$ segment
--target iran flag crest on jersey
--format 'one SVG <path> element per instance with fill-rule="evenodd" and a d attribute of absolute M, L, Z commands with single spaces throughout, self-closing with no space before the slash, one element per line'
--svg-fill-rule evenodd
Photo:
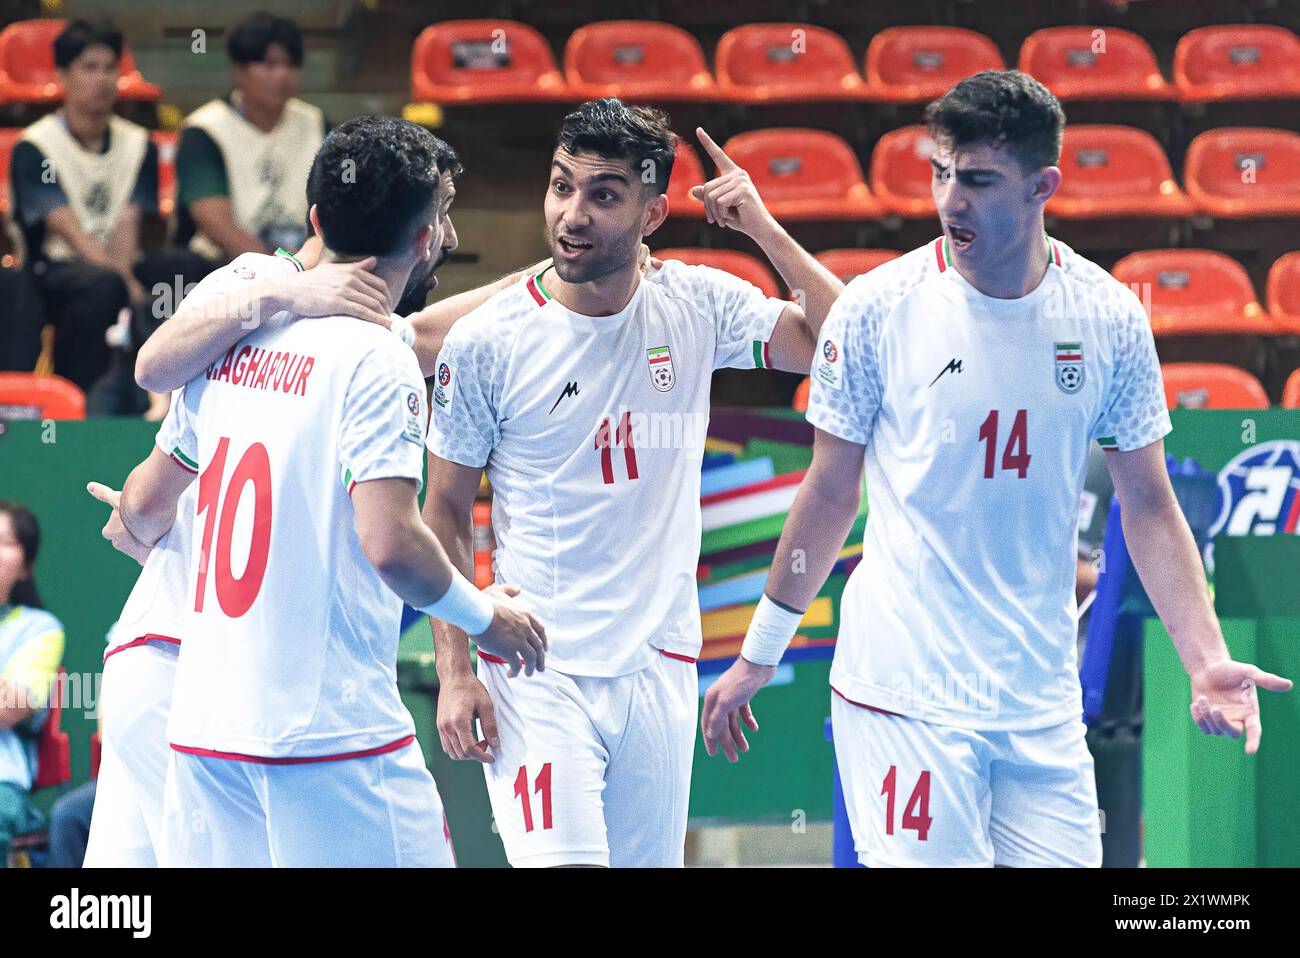
<path fill-rule="evenodd" d="M 668 346 L 647 349 L 647 356 L 648 364 L 653 385 L 659 392 L 666 392 L 672 389 L 675 383 L 675 375 L 670 353 Z"/>
<path fill-rule="evenodd" d="M 1060 389 L 1067 394 L 1077 393 L 1084 383 L 1084 367 L 1081 343 L 1058 343 L 1055 346 L 1056 381 Z"/>

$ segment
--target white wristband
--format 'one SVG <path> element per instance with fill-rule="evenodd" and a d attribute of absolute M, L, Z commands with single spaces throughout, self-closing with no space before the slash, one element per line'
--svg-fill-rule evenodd
<path fill-rule="evenodd" d="M 759 602 L 746 634 L 741 651 L 741 657 L 754 664 L 765 666 L 777 666 L 803 618 L 803 613 L 793 612 L 779 606 L 764 594 Z"/>
<path fill-rule="evenodd" d="M 413 326 L 408 319 L 393 313 L 390 317 L 391 324 L 390 329 L 395 334 L 409 347 L 414 348 L 416 339 Z"/>
<path fill-rule="evenodd" d="M 442 597 L 419 611 L 462 629 L 471 636 L 481 635 L 491 625 L 495 612 L 494 604 L 486 595 L 472 584 L 458 571 L 453 569 L 451 584 Z"/>

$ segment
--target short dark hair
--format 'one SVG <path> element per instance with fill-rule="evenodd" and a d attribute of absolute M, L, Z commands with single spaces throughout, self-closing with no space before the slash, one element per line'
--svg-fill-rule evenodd
<path fill-rule="evenodd" d="M 1032 76 L 1015 70 L 981 72 L 962 80 L 926 108 L 924 119 L 930 133 L 936 140 L 956 146 L 982 142 L 1006 146 L 1025 171 L 1057 164 L 1060 158 L 1065 115 L 1057 98 Z"/>
<path fill-rule="evenodd" d="M 33 567 L 39 551 L 41 537 L 38 521 L 32 512 L 20 504 L 9 501 L 0 501 L 0 513 L 8 515 L 14 530 L 14 534 L 24 554 L 24 562 L 29 570 Z M 34 575 L 29 571 L 28 575 L 14 584 L 9 599 L 10 604 L 43 609 L 43 604 L 35 582 Z"/>
<path fill-rule="evenodd" d="M 106 46 L 112 50 L 116 59 L 120 59 L 123 48 L 123 34 L 107 20 L 88 21 L 84 20 L 74 20 L 65 27 L 54 40 L 54 57 L 56 66 L 61 69 L 66 69 L 89 48 L 100 45 Z"/>
<path fill-rule="evenodd" d="M 352 256 L 387 255 L 397 250 L 406 240 L 411 224 L 439 197 L 442 173 L 457 175 L 461 168 L 455 150 L 422 127 L 407 121 L 387 116 L 362 116 L 339 125 L 326 137 L 314 159 L 307 186 L 308 203 L 316 206 L 324 244 L 334 252 Z"/>
<path fill-rule="evenodd" d="M 238 23 L 230 32 L 227 42 L 228 54 L 232 62 L 243 65 L 264 61 L 272 44 L 280 44 L 286 49 L 294 66 L 301 66 L 303 61 L 303 44 L 302 35 L 297 25 L 291 20 L 263 12 L 257 12 Z"/>
<path fill-rule="evenodd" d="M 604 157 L 628 160 L 646 185 L 653 187 L 656 194 L 665 192 L 671 175 L 678 137 L 671 129 L 669 116 L 661 110 L 645 106 L 629 106 L 614 97 L 586 102 L 564 118 L 557 145 L 571 153 L 592 153 Z M 646 161 L 653 163 L 653 180 L 645 177 Z"/>

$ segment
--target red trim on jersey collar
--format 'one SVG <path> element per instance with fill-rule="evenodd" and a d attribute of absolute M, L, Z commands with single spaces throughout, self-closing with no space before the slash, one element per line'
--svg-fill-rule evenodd
<path fill-rule="evenodd" d="M 865 710 L 895 717 L 908 717 L 896 712 L 885 710 L 849 699 L 831 685 L 833 693 L 845 701 L 854 706 Z"/>
<path fill-rule="evenodd" d="M 550 298 L 541 287 L 538 278 L 539 274 L 533 274 L 528 279 L 526 283 L 526 287 L 538 306 L 545 306 Z"/>
<path fill-rule="evenodd" d="M 123 650 L 147 644 L 155 641 L 178 645 L 182 644 L 180 639 L 164 635 L 149 633 L 109 649 L 103 656 L 103 662 L 107 662 L 110 657 Z"/>
<path fill-rule="evenodd" d="M 170 747 L 177 752 L 202 757 L 241 761 L 266 765 L 291 765 L 308 764 L 374 756 L 392 752 L 411 744 L 415 739 L 415 735 L 408 735 L 398 740 L 374 748 L 345 753 L 321 756 L 285 757 L 273 757 L 257 756 L 199 748 L 170 743 Z"/>

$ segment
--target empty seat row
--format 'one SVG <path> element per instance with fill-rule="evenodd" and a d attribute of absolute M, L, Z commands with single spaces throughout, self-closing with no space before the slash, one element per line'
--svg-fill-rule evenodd
<path fill-rule="evenodd" d="M 1116 263 L 1111 274 L 1134 291 L 1149 314 L 1153 331 L 1158 337 L 1197 335 L 1300 335 L 1300 251 L 1285 254 L 1273 264 L 1268 277 L 1268 309 L 1260 303 L 1245 269 L 1233 258 L 1219 252 L 1193 249 L 1164 249 L 1133 252 Z M 753 256 L 739 251 L 688 247 L 658 249 L 656 257 L 718 268 L 748 281 L 770 296 L 780 296 L 778 281 L 768 266 Z M 815 258 L 845 282 L 901 255 L 896 251 L 883 249 L 835 249 L 817 253 Z"/>
<path fill-rule="evenodd" d="M 1184 165 L 1186 192 L 1177 183 L 1165 152 L 1153 136 L 1137 128 L 1080 124 L 1065 128 L 1061 162 L 1063 182 L 1045 210 L 1061 219 L 1092 219 L 1116 217 L 1186 217 L 1198 213 L 1226 219 L 1300 215 L 1300 133 L 1247 126 L 1206 131 L 1191 142 Z M 857 220 L 889 215 L 905 218 L 934 218 L 930 157 L 935 145 L 923 127 L 913 126 L 889 132 L 879 139 L 870 157 L 870 187 L 849 144 L 834 133 L 805 129 L 766 129 L 737 134 L 725 143 L 724 150 L 747 171 L 778 220 Z M 669 189 L 671 215 L 702 216 L 702 205 L 689 197 L 689 186 L 703 182 L 699 156 L 683 142 Z"/>
<path fill-rule="evenodd" d="M 824 27 L 798 23 L 754 23 L 728 31 L 717 43 L 712 73 L 697 38 L 679 26 L 653 21 L 605 21 L 576 29 L 565 45 L 562 74 L 544 37 L 528 25 L 509 20 L 453 20 L 426 27 L 414 43 L 411 67 L 413 100 L 445 104 L 586 99 L 609 96 L 635 100 L 759 103 L 849 100 L 917 104 L 936 98 L 960 79 L 980 71 L 1007 67 L 991 38 L 964 28 L 925 26 L 893 27 L 877 33 L 869 43 L 861 73 L 845 39 Z M 1181 38 L 1175 55 L 1172 84 L 1163 77 L 1149 43 L 1136 34 L 1116 27 L 1053 27 L 1031 33 L 1021 48 L 1018 67 L 1038 78 L 1063 100 L 1165 100 L 1195 103 L 1219 100 L 1300 97 L 1300 37 L 1280 26 L 1232 25 L 1197 28 Z"/>

